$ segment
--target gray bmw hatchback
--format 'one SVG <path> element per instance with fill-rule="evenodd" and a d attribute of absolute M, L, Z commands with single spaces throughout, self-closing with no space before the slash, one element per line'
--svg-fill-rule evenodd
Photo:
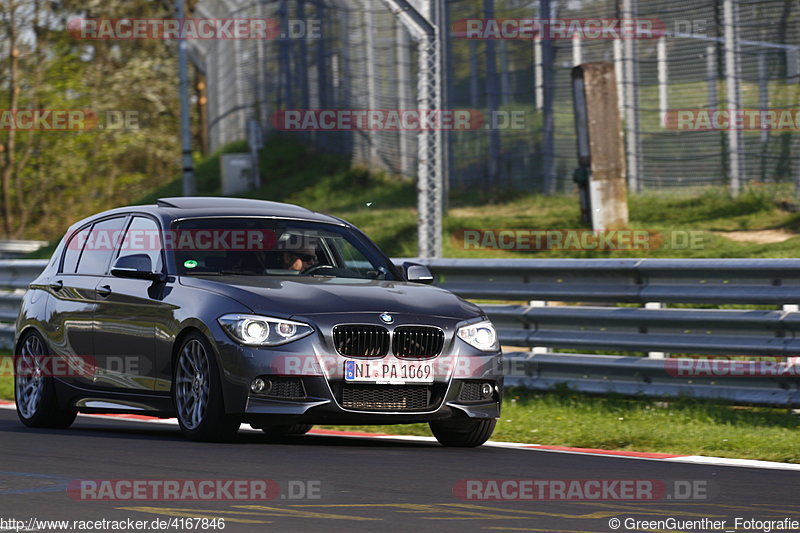
<path fill-rule="evenodd" d="M 500 413 L 502 390 L 502 361 L 495 329 L 478 307 L 430 284 L 434 280 L 427 267 L 409 262 L 396 267 L 365 234 L 343 220 L 292 205 L 247 199 L 190 197 L 161 199 L 157 204 L 109 210 L 72 225 L 43 272 L 29 285 L 16 324 L 15 398 L 19 419 L 29 427 L 67 428 L 79 413 L 124 413 L 177 418 L 184 435 L 192 440 L 221 441 L 232 439 L 243 422 L 274 436 L 305 434 L 313 425 L 427 423 L 440 443 L 449 446 L 480 446 L 490 437 Z"/>

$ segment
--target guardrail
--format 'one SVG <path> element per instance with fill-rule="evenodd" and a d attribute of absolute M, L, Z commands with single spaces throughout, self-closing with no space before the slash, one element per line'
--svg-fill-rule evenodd
<path fill-rule="evenodd" d="M 532 352 L 507 354 L 507 359 L 517 371 L 508 374 L 508 383 L 544 390 L 559 382 L 583 392 L 672 397 L 686 395 L 743 403 L 800 406 L 797 374 L 772 377 L 743 376 L 720 379 L 671 375 L 663 353 L 767 356 L 785 358 L 800 356 L 800 313 L 795 302 L 800 302 L 800 260 L 794 259 L 642 259 L 525 259 L 497 260 L 447 259 L 408 259 L 428 266 L 434 274 L 436 284 L 466 298 L 483 300 L 524 301 L 524 305 L 480 303 L 495 324 L 501 341 L 506 346 L 535 347 Z M 25 286 L 45 267 L 46 261 L 0 261 L 0 323 L 13 321 Z M 663 303 L 767 305 L 776 309 L 727 309 L 661 308 Z M 551 348 L 650 353 L 650 358 L 550 353 Z M 8 347 L 13 337 L 13 326 L 0 324 L 0 345 Z M 647 307 L 621 307 L 617 304 L 643 305 Z M 568 301 L 579 305 L 562 305 Z M 399 264 L 406 259 L 394 259 Z"/>
<path fill-rule="evenodd" d="M 785 363 L 767 363 L 766 369 L 770 370 L 774 377 L 754 377 L 748 373 L 757 362 L 721 362 L 734 371 L 727 376 L 712 368 L 707 368 L 703 375 L 683 375 L 682 367 L 686 363 L 700 362 L 683 359 L 655 359 L 643 357 L 633 357 L 553 353 L 505 353 L 506 386 L 518 386 L 534 390 L 547 391 L 564 384 L 572 390 L 594 394 L 612 394 L 658 398 L 692 397 L 743 405 L 800 406 L 800 369 L 783 376 L 782 372 L 789 368 Z"/>
<path fill-rule="evenodd" d="M 507 384 L 545 391 L 560 383 L 580 392 L 671 398 L 684 395 L 747 404 L 800 406 L 800 370 L 790 358 L 800 355 L 800 259 L 540 259 L 480 260 L 466 259 L 408 259 L 428 266 L 434 274 L 436 284 L 466 298 L 484 300 L 525 301 L 524 305 L 480 303 L 497 328 L 500 341 L 507 346 L 531 347 L 532 351 L 506 354 L 508 361 Z M 749 375 L 750 370 L 763 371 L 756 363 L 741 362 L 746 367 L 722 369 L 719 375 L 680 375 L 675 365 L 688 359 L 664 359 L 667 351 L 676 354 L 703 354 L 764 356 L 779 357 L 783 366 L 763 375 Z M 647 353 L 650 357 L 632 357 L 555 353 L 549 350 L 558 349 Z M 688 304 L 701 307 L 734 304 L 750 309 L 664 308 L 665 304 Z"/>
<path fill-rule="evenodd" d="M 0 258 L 5 259 L 9 259 L 27 255 L 40 249 L 48 244 L 48 241 L 30 240 L 0 240 Z"/>
<path fill-rule="evenodd" d="M 45 268 L 48 260 L 0 260 L 0 349 L 10 349 L 13 343 L 14 329 L 13 323 L 17 316 L 22 297 L 28 284 Z"/>

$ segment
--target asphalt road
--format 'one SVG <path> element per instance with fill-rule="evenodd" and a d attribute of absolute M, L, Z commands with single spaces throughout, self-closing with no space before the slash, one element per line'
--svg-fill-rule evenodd
<path fill-rule="evenodd" d="M 446 449 L 435 444 L 334 436 L 308 436 L 272 441 L 257 432 L 241 432 L 235 444 L 192 443 L 183 439 L 175 426 L 81 417 L 69 431 L 24 429 L 13 411 L 0 410 L 0 530 L 9 529 L 8 519 L 78 521 L 119 520 L 146 521 L 191 518 L 225 518 L 225 531 L 346 531 L 380 533 L 416 531 L 458 532 L 473 531 L 610 532 L 609 522 L 618 517 L 622 525 L 615 531 L 672 530 L 664 527 L 636 526 L 630 520 L 726 520 L 722 529 L 701 526 L 678 531 L 733 531 L 735 517 L 761 520 L 800 519 L 800 472 L 700 465 L 488 447 L 473 449 Z M 264 479 L 276 482 L 281 491 L 270 501 L 88 501 L 66 490 L 78 480 L 240 480 Z M 465 480 L 472 480 L 472 498 L 492 496 L 492 484 L 482 480 L 548 480 L 545 490 L 550 491 L 561 480 L 574 490 L 574 480 L 606 481 L 610 497 L 623 497 L 623 491 L 614 489 L 613 480 L 632 480 L 666 489 L 672 498 L 646 490 L 639 495 L 655 495 L 659 500 L 566 500 L 555 490 L 552 501 L 498 501 L 479 499 L 463 499 Z M 175 522 L 161 531 L 190 531 L 188 525 Z M 49 529 L 39 526 L 42 531 L 77 531 L 74 527 Z M 110 523 L 100 524 L 100 530 L 111 531 Z"/>

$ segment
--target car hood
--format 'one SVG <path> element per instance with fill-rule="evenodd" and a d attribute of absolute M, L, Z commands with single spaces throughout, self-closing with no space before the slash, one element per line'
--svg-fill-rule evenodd
<path fill-rule="evenodd" d="M 282 277 L 214 276 L 184 276 L 179 280 L 182 285 L 205 289 L 233 298 L 249 308 L 255 313 L 284 317 L 333 313 L 386 312 L 453 318 L 461 320 L 483 315 L 479 307 L 458 297 L 446 290 L 431 286 L 405 282 L 343 278 L 305 277 L 292 278 Z"/>

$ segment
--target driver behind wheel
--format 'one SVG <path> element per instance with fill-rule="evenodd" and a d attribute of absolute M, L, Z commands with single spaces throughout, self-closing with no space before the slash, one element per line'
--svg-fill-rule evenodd
<path fill-rule="evenodd" d="M 288 251 L 283 252 L 283 258 L 284 268 L 295 271 L 302 271 L 317 264 L 318 260 L 315 249 L 311 248 L 303 248 L 305 249 Z"/>

